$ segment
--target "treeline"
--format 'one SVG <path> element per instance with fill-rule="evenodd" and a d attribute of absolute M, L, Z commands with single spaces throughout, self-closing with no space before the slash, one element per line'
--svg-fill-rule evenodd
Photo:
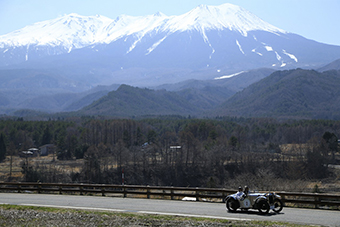
<path fill-rule="evenodd" d="M 52 169 L 51 165 L 36 164 L 25 170 L 25 179 L 29 181 L 52 182 L 75 182 L 108 183 L 118 184 L 122 183 L 122 172 L 124 172 L 124 181 L 128 184 L 161 185 L 215 187 L 229 187 L 233 184 L 240 184 L 245 181 L 249 181 L 249 185 L 256 187 L 270 187 L 274 180 L 287 181 L 295 180 L 320 179 L 331 177 L 326 164 L 337 162 L 336 155 L 338 151 L 337 136 L 340 132 L 340 121 L 320 120 L 280 121 L 271 119 L 222 118 L 218 119 L 196 119 L 168 117 L 137 120 L 129 119 L 100 120 L 96 119 L 80 119 L 57 121 L 40 121 L 4 120 L 0 121 L 0 131 L 4 141 L 0 143 L 0 153 L 6 152 L 7 155 L 16 155 L 21 151 L 47 144 L 56 144 L 55 156 L 59 160 L 69 160 L 80 159 L 84 162 L 80 169 L 72 169 L 67 172 L 61 169 Z"/>

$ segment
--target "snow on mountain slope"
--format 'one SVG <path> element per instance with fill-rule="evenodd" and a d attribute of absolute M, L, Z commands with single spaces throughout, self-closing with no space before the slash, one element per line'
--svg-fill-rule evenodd
<path fill-rule="evenodd" d="M 161 13 L 157 13 L 153 15 L 135 17 L 133 16 L 122 15 L 113 20 L 103 16 L 82 16 L 75 14 L 68 15 L 51 20 L 36 23 L 2 36 L 0 36 L 0 48 L 16 46 L 35 45 L 39 45 L 62 46 L 69 50 L 73 48 L 79 48 L 98 43 L 109 43 L 122 37 L 134 34 L 137 37 L 135 45 L 146 34 L 152 32 L 164 32 L 173 33 L 179 31 L 192 30 L 196 30 L 201 32 L 206 40 L 205 31 L 215 29 L 221 30 L 226 29 L 240 32 L 243 36 L 247 36 L 247 32 L 254 30 L 259 30 L 284 33 L 284 31 L 273 26 L 265 22 L 253 14 L 238 6 L 230 4 L 224 4 L 219 6 L 211 6 L 201 5 L 185 14 L 177 16 L 167 16 Z"/>
<path fill-rule="evenodd" d="M 220 30 L 227 29 L 231 31 L 237 31 L 246 37 L 248 31 L 261 30 L 271 32 L 276 32 L 285 33 L 285 31 L 278 28 L 265 22 L 255 15 L 244 9 L 238 6 L 231 4 L 226 3 L 219 6 L 213 6 L 201 5 L 190 11 L 182 15 L 173 17 L 167 22 L 165 29 L 172 32 L 196 29 L 196 30 L 200 31 L 216 29 Z"/>
<path fill-rule="evenodd" d="M 0 36 L 0 47 L 22 46 L 29 45 L 35 45 L 42 46 L 46 45 L 53 46 L 63 46 L 70 50 L 73 48 L 81 48 L 96 42 L 98 42 L 98 35 L 103 33 L 103 29 L 113 20 L 102 16 L 90 16 L 88 17 L 75 14 L 70 14 L 56 19 L 40 22 L 27 26 L 22 29 L 18 30 L 2 36 Z"/>
<path fill-rule="evenodd" d="M 139 37 L 141 37 L 147 33 L 157 29 L 169 18 L 161 13 L 157 13 L 153 15 L 135 17 L 133 16 L 123 15 L 118 17 L 106 27 L 102 34 L 98 35 L 99 40 L 97 41 L 100 42 L 109 43 L 119 38 L 130 35 L 135 34 Z"/>

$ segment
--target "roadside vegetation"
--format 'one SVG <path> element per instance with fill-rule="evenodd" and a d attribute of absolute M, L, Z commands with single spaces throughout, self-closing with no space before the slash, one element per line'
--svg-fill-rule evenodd
<path fill-rule="evenodd" d="M 124 172 L 124 183 L 132 185 L 146 185 L 235 188 L 246 183 L 251 189 L 268 190 L 340 193 L 339 172 L 340 156 L 338 148 L 338 136 L 340 132 L 340 121 L 324 120 L 282 120 L 251 118 L 192 119 L 174 116 L 137 119 L 105 119 L 91 118 L 51 119 L 44 121 L 25 121 L 21 119 L 0 119 L 0 181 L 59 182 L 121 184 Z M 27 151 L 31 148 L 38 148 L 50 144 L 47 156 L 33 155 L 23 155 L 22 151 Z"/>
<path fill-rule="evenodd" d="M 158 215 L 141 214 L 94 211 L 75 210 L 24 206 L 4 205 L 0 205 L 0 225 L 3 226 L 227 226 L 232 227 L 237 226 L 258 227 L 262 226 L 278 227 L 283 226 L 294 227 L 309 226 L 307 225 L 303 225 L 279 222 L 261 221 L 241 221 L 222 219 L 201 218 Z"/>

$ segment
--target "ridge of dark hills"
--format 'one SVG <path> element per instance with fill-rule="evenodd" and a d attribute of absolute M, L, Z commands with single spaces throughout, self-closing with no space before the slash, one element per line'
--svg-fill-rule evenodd
<path fill-rule="evenodd" d="M 334 70 L 319 72 L 312 70 L 295 69 L 293 70 L 277 71 L 258 82 L 251 85 L 242 91 L 237 93 L 220 106 L 216 112 L 221 115 L 251 117 L 268 117 L 283 118 L 332 119 L 340 119 L 340 71 Z"/>
<path fill-rule="evenodd" d="M 338 59 L 318 69 L 318 71 L 323 72 L 323 71 L 336 70 L 340 70 L 340 59 Z"/>
<path fill-rule="evenodd" d="M 73 98 L 70 94 L 47 95 L 34 102 L 27 100 L 24 102 L 31 106 L 35 103 L 46 106 L 53 105 L 65 106 L 64 111 L 77 111 L 64 114 L 121 117 L 173 115 L 203 117 L 230 116 L 255 117 L 289 118 L 300 119 L 340 119 L 340 70 L 332 70 L 321 72 L 313 70 L 297 69 L 272 72 L 272 69 L 261 69 L 253 71 L 244 72 L 236 76 L 219 80 L 190 80 L 182 83 L 165 85 L 154 89 L 133 87 L 128 85 L 121 85 L 118 89 L 114 87 L 99 87 L 86 94 L 73 94 L 78 96 Z M 30 115 L 34 109 L 27 112 L 13 109 L 14 116 Z M 2 94 L 2 105 L 6 105 L 8 95 Z"/>
<path fill-rule="evenodd" d="M 169 92 L 165 90 L 153 90 L 145 88 L 139 88 L 126 85 L 122 85 L 115 91 L 111 91 L 105 96 L 79 111 L 79 113 L 89 115 L 99 115 L 123 117 L 131 116 L 152 115 L 173 115 L 177 114 L 186 115 L 196 113 L 199 109 L 174 92 Z"/>
<path fill-rule="evenodd" d="M 121 85 L 117 91 L 113 91 L 79 111 L 79 113 L 89 115 L 101 115 L 127 117 L 133 116 L 150 115 L 193 115 L 201 117 L 206 116 L 223 102 L 239 91 L 253 83 L 271 74 L 275 70 L 269 69 L 257 69 L 241 73 L 237 76 L 218 80 L 207 80 L 203 81 L 197 80 L 190 80 L 176 84 L 163 85 L 152 89 L 134 87 L 127 85 Z"/>

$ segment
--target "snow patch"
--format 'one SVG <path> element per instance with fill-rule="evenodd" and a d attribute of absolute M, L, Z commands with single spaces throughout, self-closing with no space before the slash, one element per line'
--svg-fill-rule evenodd
<path fill-rule="evenodd" d="M 259 55 L 259 56 L 263 56 L 263 54 L 261 53 L 256 51 L 256 48 L 251 51 L 253 52 Z"/>
<path fill-rule="evenodd" d="M 209 59 L 211 59 L 213 54 L 215 53 L 215 49 L 213 48 L 205 32 L 205 29 L 203 28 L 199 29 L 201 30 L 201 33 L 205 43 L 207 43 L 212 50 L 212 52 L 209 56 Z"/>
<path fill-rule="evenodd" d="M 150 48 L 148 48 L 146 55 L 150 54 L 155 48 L 157 48 L 158 45 L 164 41 L 167 37 L 166 35 L 165 37 L 164 37 L 157 42 L 153 44 Z"/>
<path fill-rule="evenodd" d="M 285 52 L 287 51 L 283 49 L 283 53 L 290 57 L 290 58 L 296 62 L 298 62 L 298 59 L 296 58 L 297 57 L 292 54 Z"/>
<path fill-rule="evenodd" d="M 28 61 L 28 53 L 30 45 L 28 45 L 26 51 L 25 60 Z"/>
<path fill-rule="evenodd" d="M 232 78 L 233 77 L 241 74 L 247 71 L 243 71 L 229 75 L 227 75 L 219 77 L 214 78 L 215 80 L 224 79 Z"/>
<path fill-rule="evenodd" d="M 209 59 L 211 59 L 213 54 L 215 53 L 215 50 L 209 42 L 209 46 L 212 50 L 212 53 L 210 54 Z"/>
<path fill-rule="evenodd" d="M 131 52 L 141 40 L 142 40 L 143 36 L 140 36 L 139 38 L 135 40 L 133 44 L 131 45 L 129 49 L 126 53 L 127 54 Z"/>
<path fill-rule="evenodd" d="M 279 67 L 283 67 L 287 65 L 286 63 L 282 62 L 281 66 Z"/>
<path fill-rule="evenodd" d="M 270 46 L 264 46 L 267 51 L 273 51 L 273 48 Z"/>
<path fill-rule="evenodd" d="M 242 53 L 244 55 L 245 55 L 244 51 L 242 49 L 241 45 L 240 45 L 238 40 L 236 40 L 236 44 L 238 45 L 239 49 Z"/>
<path fill-rule="evenodd" d="M 281 61 L 282 57 L 275 51 L 276 57 L 278 61 Z"/>

